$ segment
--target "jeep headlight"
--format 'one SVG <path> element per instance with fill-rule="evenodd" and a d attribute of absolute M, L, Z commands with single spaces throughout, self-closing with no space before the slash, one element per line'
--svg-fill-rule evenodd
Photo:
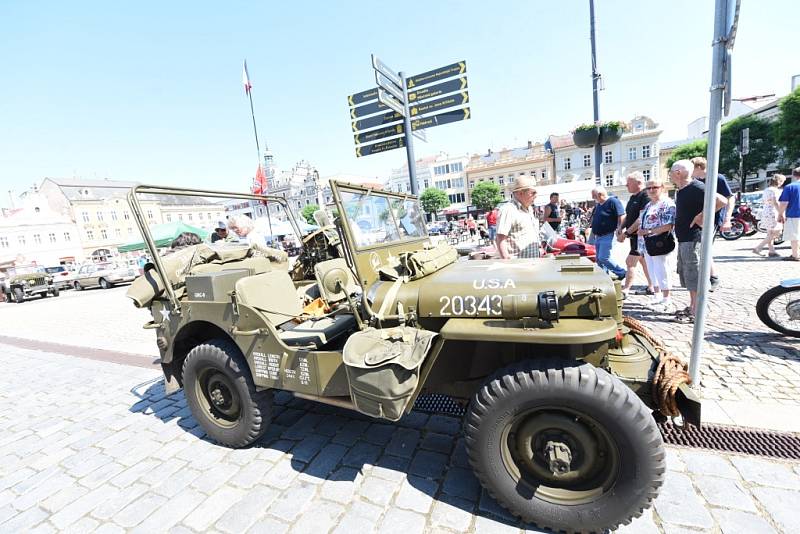
<path fill-rule="evenodd" d="M 29 285 L 33 285 L 33 281 L 31 280 L 25 280 L 25 284 L 31 286 Z"/>

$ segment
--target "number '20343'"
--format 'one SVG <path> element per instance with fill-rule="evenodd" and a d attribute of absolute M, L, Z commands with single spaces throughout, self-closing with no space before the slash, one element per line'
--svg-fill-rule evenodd
<path fill-rule="evenodd" d="M 502 316 L 502 295 L 486 295 L 482 297 L 478 297 L 470 295 L 464 296 L 454 295 L 456 296 L 444 296 L 440 297 L 440 303 L 441 307 L 440 312 L 440 316 L 456 316 L 465 315 L 472 316 L 484 314 L 491 316 Z"/>

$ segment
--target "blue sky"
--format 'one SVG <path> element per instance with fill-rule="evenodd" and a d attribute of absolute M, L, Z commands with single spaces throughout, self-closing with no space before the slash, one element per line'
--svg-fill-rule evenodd
<path fill-rule="evenodd" d="M 338 173 L 384 176 L 405 162 L 402 149 L 356 159 L 345 96 L 374 86 L 369 54 L 374 52 L 393 68 L 414 74 L 463 59 L 467 61 L 472 119 L 428 131 L 429 144 L 416 143 L 417 156 L 438 152 L 471 153 L 543 140 L 549 133 L 563 133 L 592 117 L 587 0 L 540 1 L 270 2 L 71 2 L 7 0 L 0 4 L 0 204 L 8 205 L 8 189 L 19 193 L 46 176 L 124 179 L 153 183 L 244 191 L 257 164 L 248 103 L 241 85 L 241 62 L 248 58 L 260 137 L 273 151 L 280 167 L 287 168 L 302 158 L 313 163 L 323 176 Z M 687 122 L 708 113 L 713 1 L 648 1 L 596 0 L 598 65 L 606 83 L 600 102 L 602 119 L 628 119 L 637 114 L 650 115 L 665 131 L 661 140 L 684 138 Z M 800 74 L 800 56 L 788 30 L 779 33 L 776 24 L 800 19 L 800 3 L 793 0 L 745 1 L 734 56 L 734 96 L 788 92 L 791 74 Z"/>

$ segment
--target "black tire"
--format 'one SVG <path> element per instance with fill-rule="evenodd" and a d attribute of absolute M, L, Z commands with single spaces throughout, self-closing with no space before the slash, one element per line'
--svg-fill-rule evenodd
<path fill-rule="evenodd" d="M 729 231 L 725 231 L 719 230 L 719 234 L 726 240 L 732 241 L 738 239 L 744 235 L 744 226 L 741 222 L 736 220 L 731 220 L 731 228 Z"/>
<path fill-rule="evenodd" d="M 104 278 L 100 278 L 99 283 L 100 287 L 105 290 L 105 289 L 109 289 L 113 287 L 113 284 L 109 282 L 105 279 Z"/>
<path fill-rule="evenodd" d="M 77 291 L 81 291 L 83 290 L 83 286 L 77 281 L 75 281 L 74 284 L 74 289 Z"/>
<path fill-rule="evenodd" d="M 59 288 L 55 287 L 54 286 L 52 293 L 53 297 L 58 297 L 60 294 L 60 292 Z"/>
<path fill-rule="evenodd" d="M 778 303 L 774 312 L 785 315 L 787 320 L 791 320 L 789 317 L 789 311 L 781 307 L 782 304 L 786 307 L 791 306 L 796 313 L 800 313 L 800 287 L 789 287 L 777 286 L 771 288 L 761 295 L 757 302 L 756 307 L 757 314 L 759 318 L 765 325 L 774 330 L 783 334 L 794 337 L 800 337 L 800 321 L 794 320 L 798 323 L 796 328 L 792 328 L 781 325 L 773 318 L 770 308 L 774 301 L 790 292 L 787 302 Z"/>
<path fill-rule="evenodd" d="M 470 463 L 478 479 L 499 504 L 524 521 L 558 532 L 601 532 L 628 523 L 651 504 L 664 480 L 666 467 L 663 440 L 650 411 L 635 394 L 617 378 L 589 364 L 569 366 L 550 360 L 549 362 L 527 361 L 504 369 L 482 386 L 472 399 L 465 421 L 465 440 Z M 573 455 L 568 473 L 557 476 L 550 471 L 542 445 L 552 440 L 566 443 Z"/>
<path fill-rule="evenodd" d="M 217 339 L 195 347 L 189 352 L 183 365 L 183 383 L 187 402 L 195 419 L 211 438 L 223 445 L 235 448 L 247 447 L 261 437 L 268 427 L 272 413 L 272 391 L 257 391 L 244 357 L 236 345 L 228 340 Z"/>
<path fill-rule="evenodd" d="M 13 291 L 14 297 L 14 301 L 19 304 L 23 303 L 25 300 L 25 295 L 23 290 L 19 288 L 14 288 Z"/>

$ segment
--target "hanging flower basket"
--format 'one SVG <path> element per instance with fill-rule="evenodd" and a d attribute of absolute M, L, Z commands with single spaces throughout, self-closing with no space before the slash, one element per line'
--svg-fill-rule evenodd
<path fill-rule="evenodd" d="M 576 128 L 573 133 L 573 141 L 576 146 L 583 148 L 593 147 L 598 141 L 600 134 L 600 128 L 594 125 L 581 125 Z"/>
<path fill-rule="evenodd" d="M 600 141 L 602 145 L 607 145 L 615 143 L 621 139 L 623 132 L 623 127 L 621 123 L 617 122 L 608 122 L 600 126 Z"/>

